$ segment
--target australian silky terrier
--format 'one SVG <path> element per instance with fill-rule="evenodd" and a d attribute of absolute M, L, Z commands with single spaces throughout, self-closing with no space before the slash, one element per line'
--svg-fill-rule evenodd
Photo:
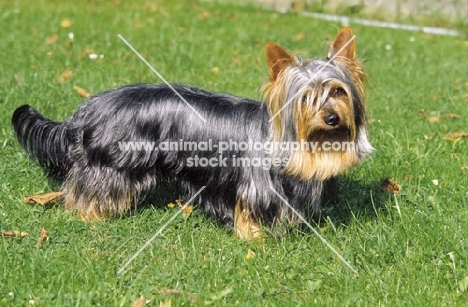
<path fill-rule="evenodd" d="M 262 89 L 264 97 L 261 102 L 183 85 L 136 84 L 101 93 L 91 98 L 63 123 L 48 120 L 29 105 L 20 106 L 14 113 L 12 121 L 17 138 L 28 153 L 50 176 L 63 181 L 62 191 L 66 208 L 78 211 L 81 219 L 90 221 L 112 216 L 121 216 L 152 196 L 160 180 L 174 180 L 187 190 L 187 199 L 205 187 L 195 200 L 206 214 L 225 224 L 232 225 L 240 238 L 255 238 L 261 234 L 260 224 L 274 225 L 299 221 L 289 206 L 304 216 L 310 216 L 320 208 L 340 172 L 351 167 L 372 151 L 366 128 L 365 86 L 366 76 L 360 61 L 356 57 L 356 47 L 352 30 L 348 27 L 341 30 L 330 46 L 328 57 L 323 59 L 308 59 L 297 57 L 273 42 L 266 45 L 266 57 L 270 75 Z"/>

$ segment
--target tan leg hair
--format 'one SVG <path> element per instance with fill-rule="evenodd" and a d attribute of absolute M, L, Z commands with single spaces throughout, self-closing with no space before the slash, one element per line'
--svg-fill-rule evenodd
<path fill-rule="evenodd" d="M 78 195 L 76 192 L 76 186 L 68 182 L 64 189 L 64 196 L 65 208 L 68 210 L 73 210 L 78 212 L 78 218 L 85 222 L 97 222 L 109 217 L 123 216 L 132 206 L 132 197 L 127 193 L 127 195 L 122 194 L 117 197 L 110 197 L 109 195 L 102 197 L 99 195 L 90 196 L 85 193 Z"/>
<path fill-rule="evenodd" d="M 238 238 L 245 240 L 254 240 L 258 239 L 262 237 L 262 232 L 258 223 L 253 221 L 248 210 L 245 205 L 238 201 L 235 206 L 235 210 L 234 225 L 235 232 Z"/>

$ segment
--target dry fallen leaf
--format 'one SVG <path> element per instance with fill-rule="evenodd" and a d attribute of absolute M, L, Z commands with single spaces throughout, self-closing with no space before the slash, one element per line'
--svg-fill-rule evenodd
<path fill-rule="evenodd" d="M 418 110 L 418 112 L 420 115 L 428 119 L 429 121 L 434 123 L 439 122 L 441 118 L 448 119 L 460 119 L 461 117 L 460 115 L 453 113 L 447 113 L 440 115 L 442 116 L 436 115 L 430 115 L 423 109 Z"/>
<path fill-rule="evenodd" d="M 411 180 L 413 176 L 411 174 L 407 173 L 404 177 L 404 181 L 405 179 L 406 181 Z"/>
<path fill-rule="evenodd" d="M 79 94 L 83 97 L 85 98 L 89 98 L 93 95 L 86 90 L 82 88 L 77 86 L 73 86 L 73 89 Z"/>
<path fill-rule="evenodd" d="M 57 77 L 56 81 L 60 83 L 63 83 L 67 81 L 71 78 L 73 74 L 73 70 L 69 69 L 65 69 L 67 70 L 63 71 L 61 75 Z"/>
<path fill-rule="evenodd" d="M 385 178 L 382 183 L 381 185 L 381 189 L 383 192 L 392 193 L 396 195 L 398 195 L 401 188 L 401 186 L 395 182 L 395 181 L 390 178 Z"/>
<path fill-rule="evenodd" d="M 25 81 L 20 77 L 16 75 L 14 77 L 14 81 L 20 86 L 22 87 L 26 85 Z"/>
<path fill-rule="evenodd" d="M 248 249 L 247 253 L 245 257 L 246 261 L 247 260 L 255 258 L 256 254 L 255 252 L 249 249 Z"/>
<path fill-rule="evenodd" d="M 14 238 L 19 237 L 17 238 L 22 238 L 28 235 L 28 233 L 27 232 L 13 231 L 2 231 L 0 234 L 2 237 L 9 238 Z"/>
<path fill-rule="evenodd" d="M 202 21 L 204 21 L 208 19 L 209 17 L 210 19 L 211 14 L 207 11 L 203 12 L 199 17 L 199 20 Z"/>
<path fill-rule="evenodd" d="M 54 34 L 46 38 L 45 42 L 47 43 L 45 44 L 51 44 L 55 43 L 59 41 L 59 36 L 56 34 Z"/>
<path fill-rule="evenodd" d="M 149 301 L 147 301 L 147 299 L 142 295 L 141 297 L 133 302 L 131 306 L 134 307 L 142 307 L 146 305 Z"/>
<path fill-rule="evenodd" d="M 172 307 L 172 302 L 171 298 L 166 298 L 168 299 L 161 300 L 159 306 L 160 307 Z"/>
<path fill-rule="evenodd" d="M 133 24 L 133 28 L 138 29 L 140 29 L 146 27 L 146 24 L 143 22 L 137 22 Z"/>
<path fill-rule="evenodd" d="M 435 123 L 440 121 L 440 117 L 436 115 L 432 116 L 431 115 L 428 119 L 430 122 Z"/>
<path fill-rule="evenodd" d="M 166 295 L 181 295 L 184 293 L 180 290 L 174 289 L 161 288 L 163 289 L 161 289 L 157 291 L 159 294 Z"/>
<path fill-rule="evenodd" d="M 420 109 L 419 111 L 418 109 L 418 113 L 422 116 L 427 118 L 429 116 L 425 110 L 424 109 Z"/>
<path fill-rule="evenodd" d="M 452 141 L 457 141 L 462 139 L 468 137 L 468 132 L 453 132 L 444 135 L 444 139 Z"/>
<path fill-rule="evenodd" d="M 51 193 L 36 195 L 31 196 L 24 199 L 24 202 L 30 204 L 36 204 L 45 205 L 49 203 L 54 200 L 61 198 L 63 196 L 63 192 L 51 192 Z"/>
<path fill-rule="evenodd" d="M 81 52 L 81 56 L 88 56 L 90 54 L 95 53 L 94 49 L 92 48 L 87 48 Z"/>
<path fill-rule="evenodd" d="M 143 10 L 149 12 L 153 13 L 157 11 L 158 9 L 158 8 L 155 4 L 149 3 L 145 3 L 143 7 Z"/>
<path fill-rule="evenodd" d="M 42 246 L 44 242 L 44 241 L 48 240 L 49 236 L 49 234 L 47 230 L 43 228 L 41 228 L 40 231 L 40 235 L 37 242 L 37 245 Z"/>
<path fill-rule="evenodd" d="M 319 229 L 321 233 L 324 233 L 331 227 L 327 226 L 323 226 L 325 227 L 320 227 Z"/>
<path fill-rule="evenodd" d="M 299 33 L 293 37 L 293 41 L 300 41 L 305 37 L 305 33 L 304 32 L 300 32 L 302 33 Z"/>
<path fill-rule="evenodd" d="M 236 53 L 234 56 L 233 54 L 232 60 L 233 64 L 239 64 L 240 62 L 239 57 Z"/>
<path fill-rule="evenodd" d="M 178 207 L 184 208 L 182 212 L 182 215 L 184 219 L 188 219 L 191 214 L 193 211 L 193 206 L 189 204 L 185 204 L 182 200 L 176 200 L 176 203 L 180 206 Z"/>
<path fill-rule="evenodd" d="M 71 22 L 70 19 L 65 19 L 60 22 L 60 26 L 63 28 L 69 28 L 71 26 Z"/>
<path fill-rule="evenodd" d="M 462 116 L 452 113 L 445 113 L 447 114 L 443 114 L 442 117 L 442 118 L 451 119 L 460 119 L 461 117 Z"/>
<path fill-rule="evenodd" d="M 186 206 L 185 208 L 182 212 L 182 216 L 184 219 L 188 219 L 193 211 L 193 206 L 191 205 Z"/>
<path fill-rule="evenodd" d="M 419 112 L 418 113 L 422 116 L 429 120 L 429 121 L 434 123 L 435 122 L 439 122 L 439 116 L 435 115 L 431 116 L 423 109 L 421 109 L 417 111 Z"/>

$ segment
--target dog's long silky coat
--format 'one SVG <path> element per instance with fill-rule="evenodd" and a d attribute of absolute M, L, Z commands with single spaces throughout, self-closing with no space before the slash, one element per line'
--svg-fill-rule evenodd
<path fill-rule="evenodd" d="M 28 105 L 20 106 L 14 113 L 12 121 L 17 138 L 28 153 L 50 176 L 62 180 L 66 207 L 78 211 L 82 220 L 97 220 L 111 216 L 121 216 L 143 201 L 154 192 L 160 180 L 173 179 L 186 188 L 189 197 L 206 185 L 196 200 L 202 210 L 222 223 L 233 225 L 239 237 L 250 238 L 259 236 L 259 223 L 273 224 L 298 220 L 278 195 L 282 197 L 302 215 L 308 216 L 320 208 L 327 190 L 332 189 L 337 175 L 356 163 L 373 150 L 367 138 L 365 111 L 365 75 L 361 65 L 355 56 L 355 42 L 350 28 L 343 28 L 332 44 L 328 58 L 311 60 L 296 57 L 278 45 L 269 42 L 266 52 L 271 75 L 263 87 L 264 101 L 256 101 L 182 85 L 174 85 L 175 90 L 187 101 L 184 101 L 166 85 L 140 84 L 126 86 L 99 94 L 91 98 L 63 123 L 50 121 Z M 220 153 L 218 149 L 189 151 L 179 150 L 160 150 L 158 146 L 164 142 L 205 142 L 209 140 L 214 144 L 225 141 L 238 142 L 316 142 L 320 145 L 326 142 L 352 142 L 355 146 L 351 149 L 335 151 L 279 150 L 270 152 L 232 148 Z M 236 158 L 269 160 L 277 158 L 288 163 L 267 168 L 250 165 L 234 166 Z M 225 165 L 203 167 L 186 163 L 194 157 L 210 159 L 214 157 L 224 159 Z M 121 145 L 129 142 L 147 142 L 155 145 L 154 150 L 124 150 Z M 194 108 L 207 122 L 203 122 L 193 110 Z"/>

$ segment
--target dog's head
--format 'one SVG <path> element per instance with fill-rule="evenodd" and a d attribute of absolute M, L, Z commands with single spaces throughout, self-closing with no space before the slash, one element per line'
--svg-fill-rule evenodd
<path fill-rule="evenodd" d="M 267 62 L 270 69 L 270 77 L 264 86 L 265 100 L 271 117 L 273 138 L 279 142 L 296 142 L 304 145 L 289 152 L 289 164 L 285 167 L 284 172 L 306 179 L 316 178 L 322 180 L 335 176 L 343 170 L 355 164 L 373 150 L 367 138 L 365 108 L 365 85 L 366 77 L 360 61 L 356 57 L 356 45 L 351 28 L 347 27 L 341 30 L 330 46 L 328 57 L 324 59 L 306 59 L 294 56 L 288 51 L 274 43 L 268 43 L 266 47 Z"/>

